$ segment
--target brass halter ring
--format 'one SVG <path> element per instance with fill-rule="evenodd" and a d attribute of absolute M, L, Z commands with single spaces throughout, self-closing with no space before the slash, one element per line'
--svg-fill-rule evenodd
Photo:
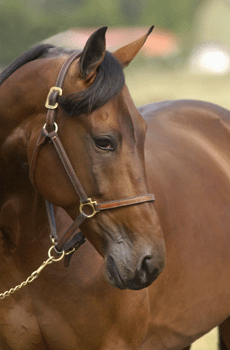
<path fill-rule="evenodd" d="M 52 123 L 54 124 L 54 129 L 55 127 L 54 131 L 56 134 L 58 130 L 58 126 L 56 122 Z M 47 123 L 45 123 L 43 127 L 43 129 L 47 129 L 46 128 Z"/>
<path fill-rule="evenodd" d="M 53 245 L 53 247 L 52 245 L 48 251 L 49 260 L 50 258 L 53 262 L 57 262 L 61 260 L 62 260 L 65 255 L 65 251 L 63 251 L 60 253 L 60 257 L 56 258 L 54 258 L 51 254 L 52 250 L 55 249 L 55 245 Z"/>
<path fill-rule="evenodd" d="M 79 209 L 80 213 L 84 212 L 87 217 L 87 218 L 91 218 L 99 212 L 99 211 L 95 209 L 95 207 L 97 204 L 97 202 L 96 201 L 92 201 L 92 199 L 90 198 L 88 198 L 88 202 L 84 203 L 80 202 L 80 205 Z M 85 206 L 89 206 L 92 210 L 92 213 L 90 214 L 86 214 L 83 210 L 83 209 Z"/>

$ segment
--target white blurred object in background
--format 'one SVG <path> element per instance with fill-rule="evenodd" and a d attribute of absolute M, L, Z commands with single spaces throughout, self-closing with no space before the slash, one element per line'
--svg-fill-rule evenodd
<path fill-rule="evenodd" d="M 206 44 L 198 46 L 192 53 L 191 57 L 189 61 L 189 66 L 193 73 L 207 73 L 224 75 L 230 73 L 230 50 L 223 45 L 212 43 L 206 43 Z"/>

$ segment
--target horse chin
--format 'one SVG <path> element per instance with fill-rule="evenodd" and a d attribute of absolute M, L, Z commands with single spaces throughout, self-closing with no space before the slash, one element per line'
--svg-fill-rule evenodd
<path fill-rule="evenodd" d="M 123 290 L 127 289 L 129 287 L 126 287 L 122 280 L 119 278 L 118 278 L 114 279 L 116 278 L 109 276 L 105 271 L 104 276 L 104 277 L 106 281 L 110 286 Z"/>
<path fill-rule="evenodd" d="M 108 284 L 112 286 L 113 287 L 123 290 L 127 289 L 134 290 L 140 290 L 146 288 L 151 285 L 161 272 L 162 271 L 158 271 L 152 278 L 152 279 L 142 283 L 143 282 L 132 280 L 124 281 L 117 272 L 116 276 L 115 274 L 111 274 L 106 268 L 104 271 L 104 277 Z"/>
<path fill-rule="evenodd" d="M 119 274 L 114 264 L 114 266 L 112 269 L 107 266 L 105 267 L 104 272 L 104 277 L 108 284 L 112 286 L 113 287 L 118 288 L 122 290 L 124 290 L 128 288 L 123 280 Z"/>
<path fill-rule="evenodd" d="M 152 275 L 153 276 L 146 281 L 140 281 L 138 278 L 137 280 L 135 279 L 128 281 L 127 282 L 127 288 L 131 290 L 140 290 L 149 287 L 157 278 L 160 274 L 163 269 L 159 270 L 155 270 L 157 271 Z"/>
<path fill-rule="evenodd" d="M 164 263 L 161 267 L 155 269 L 152 274 L 148 278 L 148 279 L 139 277 L 141 276 L 133 276 L 135 277 L 129 279 L 125 276 L 123 276 L 117 267 L 113 259 L 112 260 L 110 256 L 105 262 L 104 277 L 108 284 L 114 287 L 118 288 L 122 290 L 128 289 L 133 290 L 140 290 L 149 286 L 155 281 L 162 271 L 164 267 Z"/>

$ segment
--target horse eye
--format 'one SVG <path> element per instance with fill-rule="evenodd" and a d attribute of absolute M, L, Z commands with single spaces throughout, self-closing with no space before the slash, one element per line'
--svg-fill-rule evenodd
<path fill-rule="evenodd" d="M 97 147 L 103 150 L 113 150 L 114 148 L 111 141 L 109 139 L 105 138 L 97 138 L 96 140 L 95 138 L 95 143 Z"/>

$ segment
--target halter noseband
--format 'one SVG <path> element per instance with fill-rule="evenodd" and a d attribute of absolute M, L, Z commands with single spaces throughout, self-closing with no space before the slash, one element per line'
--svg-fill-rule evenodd
<path fill-rule="evenodd" d="M 142 203 L 155 201 L 154 195 L 152 194 L 141 195 L 136 197 L 98 203 L 87 196 L 62 145 L 61 141 L 58 135 L 58 126 L 56 122 L 58 104 L 57 100 L 59 95 L 62 95 L 62 88 L 66 74 L 72 62 L 82 54 L 74 52 L 64 63 L 59 73 L 55 86 L 51 88 L 48 94 L 45 105 L 47 109 L 46 122 L 39 136 L 35 146 L 30 165 L 30 179 L 35 188 L 34 172 L 38 154 L 41 148 L 48 140 L 53 143 L 54 146 L 70 180 L 80 200 L 79 215 L 62 237 L 58 240 L 54 214 L 53 205 L 46 200 L 46 206 L 51 232 L 51 237 L 56 244 L 55 249 L 56 253 L 60 254 L 64 251 L 69 259 L 65 261 L 67 267 L 73 252 L 85 242 L 84 236 L 79 232 L 75 234 L 79 227 L 87 218 L 91 218 L 99 212 L 105 210 L 118 208 Z M 86 206 L 90 208 L 91 213 L 89 215 L 84 211 Z"/>

